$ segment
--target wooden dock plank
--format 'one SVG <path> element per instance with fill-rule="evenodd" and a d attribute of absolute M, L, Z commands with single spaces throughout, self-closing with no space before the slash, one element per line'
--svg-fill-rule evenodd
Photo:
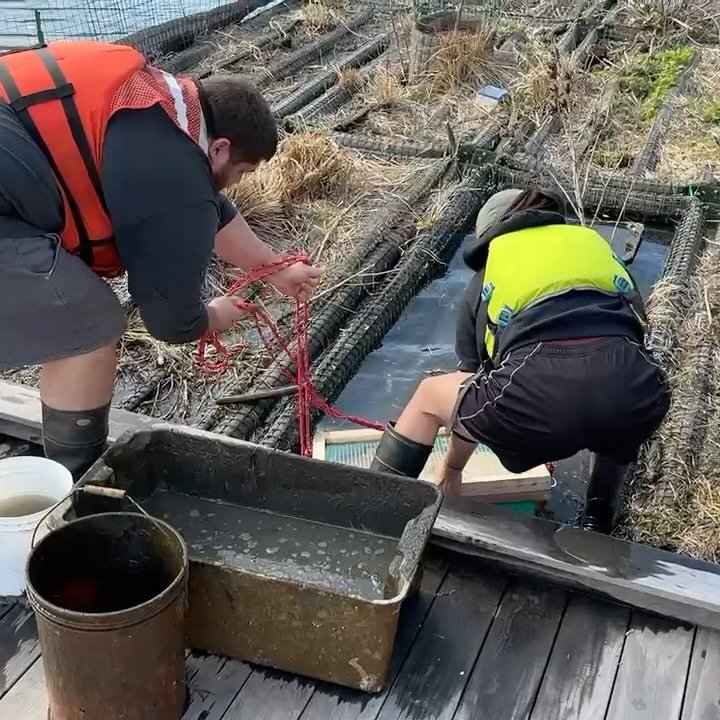
<path fill-rule="evenodd" d="M 720 632 L 704 628 L 698 628 L 696 635 L 683 705 L 681 720 L 720 720 Z"/>
<path fill-rule="evenodd" d="M 370 695 L 366 693 L 326 683 L 319 683 L 309 703 L 301 716 L 301 720 L 375 720 L 383 703 L 409 652 L 436 598 L 437 593 L 448 572 L 448 563 L 433 553 L 425 559 L 421 583 L 417 595 L 406 600 L 401 610 L 393 657 L 390 666 L 385 690 L 381 693 Z"/>
<path fill-rule="evenodd" d="M 554 643 L 567 601 L 567 594 L 560 590 L 513 580 L 508 588 L 469 680 L 454 720 L 518 720 L 527 718 L 531 709 Z"/>
<path fill-rule="evenodd" d="M 48 714 L 47 696 L 42 661 L 38 659 L 30 667 L 17 681 L 12 688 L 0 701 L 0 717 L 4 720 L 47 720 Z"/>
<path fill-rule="evenodd" d="M 468 678 L 507 585 L 507 578 L 485 570 L 481 572 L 471 567 L 453 567 L 439 590 L 438 596 L 404 665 L 401 673 L 387 697 L 378 716 L 378 720 L 452 720 Z"/>
<path fill-rule="evenodd" d="M 220 720 L 244 685 L 252 671 L 251 666 L 242 662 L 217 656 L 190 653 L 187 662 L 187 678 L 189 694 L 189 704 L 181 720 Z"/>
<path fill-rule="evenodd" d="M 18 603 L 0 620 L 0 697 L 7 693 L 13 685 L 39 657 L 40 651 L 34 614 Z"/>
<path fill-rule="evenodd" d="M 233 701 L 223 716 L 223 720 L 290 720 L 297 720 L 307 705 L 314 690 L 314 683 L 310 680 L 264 668 L 256 668 Z"/>
<path fill-rule="evenodd" d="M 694 633 L 694 629 L 667 619 L 649 615 L 640 611 L 634 611 L 626 638 L 606 720 L 679 720 L 689 666 Z"/>
<path fill-rule="evenodd" d="M 490 505 L 468 505 L 446 500 L 434 525 L 432 542 L 448 549 L 484 558 L 509 571 L 590 592 L 636 607 L 698 626 L 720 629 L 720 566 L 661 550 L 519 514 Z"/>
<path fill-rule="evenodd" d="M 581 595 L 573 594 L 570 599 L 531 715 L 531 720 L 604 720 L 609 703 L 630 617 L 630 608 Z"/>

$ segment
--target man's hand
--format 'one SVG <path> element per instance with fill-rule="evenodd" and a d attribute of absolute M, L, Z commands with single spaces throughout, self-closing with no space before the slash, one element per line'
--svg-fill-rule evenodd
<path fill-rule="evenodd" d="M 239 299 L 232 296 L 222 296 L 212 300 L 208 304 L 207 309 L 209 321 L 209 331 L 214 332 L 221 332 L 232 327 L 234 323 L 240 320 L 247 315 L 247 308 L 238 308 Z"/>
<path fill-rule="evenodd" d="M 316 290 L 324 269 L 300 262 L 298 262 L 267 277 L 268 282 L 285 295 L 296 298 L 302 301 L 307 301 Z"/>

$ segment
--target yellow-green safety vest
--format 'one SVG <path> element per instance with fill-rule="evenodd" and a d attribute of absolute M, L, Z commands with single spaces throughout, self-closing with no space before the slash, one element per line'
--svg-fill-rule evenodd
<path fill-rule="evenodd" d="M 623 264 L 615 255 L 609 243 L 596 231 L 586 227 L 571 225 L 552 225 L 527 228 L 498 236 L 490 242 L 482 292 L 483 306 L 487 307 L 487 322 L 485 334 L 485 343 L 489 358 L 493 358 L 497 329 L 502 329 L 521 312 L 550 298 L 572 290 L 586 289 L 627 296 L 635 293 L 634 282 Z"/>

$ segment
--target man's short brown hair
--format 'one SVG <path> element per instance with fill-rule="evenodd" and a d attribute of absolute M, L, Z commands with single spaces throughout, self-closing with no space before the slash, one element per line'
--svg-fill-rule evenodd
<path fill-rule="evenodd" d="M 277 150 L 278 140 L 278 132 L 276 122 L 269 105 L 256 86 L 243 76 L 234 75 L 230 76 L 211 76 L 198 83 L 210 139 L 227 138 L 231 144 L 231 158 L 233 163 L 245 162 L 253 164 L 272 158 Z"/>

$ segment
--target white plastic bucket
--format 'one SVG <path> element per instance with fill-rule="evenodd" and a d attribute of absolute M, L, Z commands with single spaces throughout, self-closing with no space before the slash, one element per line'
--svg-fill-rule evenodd
<path fill-rule="evenodd" d="M 42 457 L 20 456 L 0 460 L 0 596 L 19 596 L 25 591 L 25 567 L 31 548 L 32 537 L 36 528 L 50 508 L 69 494 L 73 485 L 72 475 L 68 469 L 56 462 Z M 29 501 L 35 506 L 32 514 L 7 516 L 2 513 L 14 512 Z M 39 498 L 47 498 L 43 508 L 38 507 Z"/>

